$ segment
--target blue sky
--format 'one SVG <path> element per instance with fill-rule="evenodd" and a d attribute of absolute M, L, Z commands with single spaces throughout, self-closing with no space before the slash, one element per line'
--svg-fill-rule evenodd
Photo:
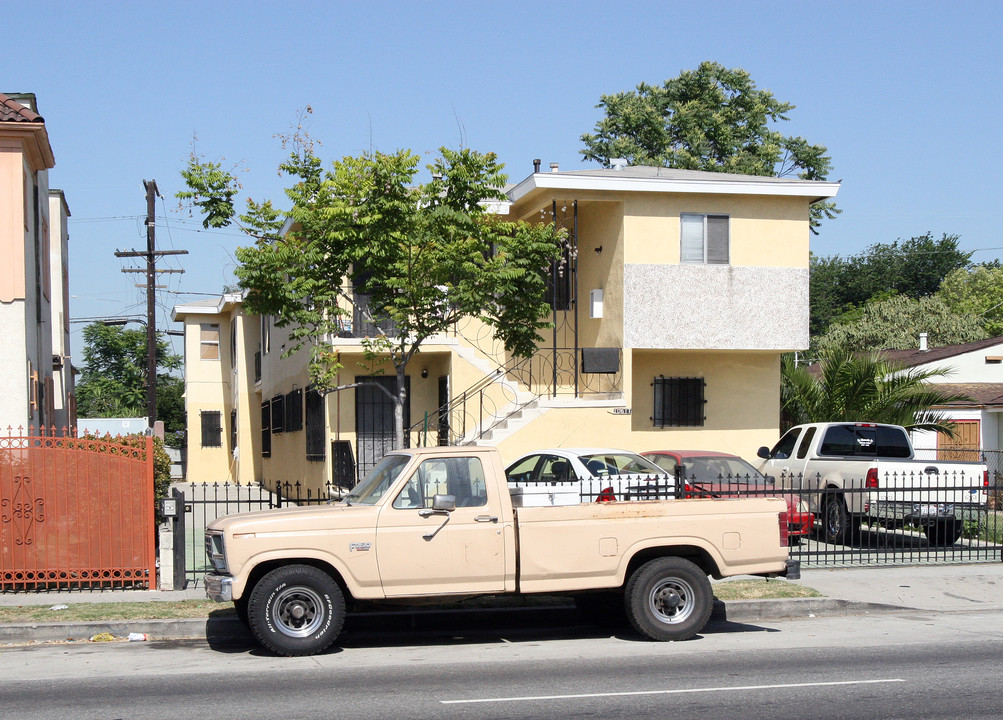
<path fill-rule="evenodd" d="M 530 174 L 534 158 L 582 170 L 580 135 L 594 129 L 600 95 L 634 88 L 639 82 L 659 83 L 708 59 L 749 71 L 758 86 L 797 106 L 781 130 L 827 146 L 835 168 L 829 179 L 844 181 L 837 200 L 844 213 L 811 241 L 816 255 L 855 254 L 871 244 L 924 234 L 956 233 L 977 262 L 1003 256 L 1000 192 L 1003 187 L 1003 51 L 1003 4 L 992 2 L 540 2 L 472 3 L 338 2 L 60 3 L 5 3 L 0 12 L 7 50 L 0 92 L 35 92 L 57 161 L 49 182 L 65 192 L 71 212 L 71 317 L 145 314 L 139 275 L 121 273 L 115 249 L 145 248 L 143 179 L 156 179 L 165 201 L 158 203 L 158 247 L 191 251 L 161 266 L 185 268 L 185 274 L 164 275 L 159 326 L 164 327 L 172 305 L 219 291 L 232 277 L 234 249 L 243 241 L 236 231 L 204 232 L 176 208 L 180 173 L 197 133 L 199 153 L 242 165 L 241 181 L 252 197 L 282 201 L 282 181 L 274 170 L 285 154 L 275 134 L 287 133 L 303 107 L 312 106 L 307 126 L 327 160 L 368 150 L 406 148 L 430 155 L 441 145 L 495 151 L 515 181 Z M 77 364 L 82 358 L 77 331 L 73 351 Z"/>

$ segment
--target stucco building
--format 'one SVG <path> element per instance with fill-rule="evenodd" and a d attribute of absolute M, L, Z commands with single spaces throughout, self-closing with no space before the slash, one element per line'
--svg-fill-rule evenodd
<path fill-rule="evenodd" d="M 69 358 L 68 263 L 67 254 L 69 209 L 61 191 L 49 188 L 48 172 L 55 164 L 44 120 L 38 113 L 34 94 L 0 94 L 0 338 L 0 373 L 5 377 L 0 392 L 0 430 L 56 427 L 57 432 L 75 423 L 73 373 Z"/>
<path fill-rule="evenodd" d="M 404 419 L 411 444 L 477 443 L 498 445 L 506 461 L 530 449 L 551 446 L 616 446 L 640 451 L 667 448 L 708 448 L 754 457 L 756 448 L 775 437 L 779 424 L 780 354 L 808 346 L 809 209 L 812 203 L 837 195 L 836 183 L 642 167 L 542 172 L 537 164 L 533 173 L 507 190 L 509 200 L 497 210 L 525 222 L 556 222 L 567 230 L 572 241 L 564 272 L 553 272 L 549 286 L 554 328 L 543 332 L 535 355 L 523 361 L 507 356 L 486 326 L 472 319 L 425 343 L 407 368 L 409 400 Z M 361 338 L 376 332 L 358 312 L 332 342 L 344 365 L 339 385 L 365 380 L 371 384 L 322 396 L 309 386 L 305 353 L 282 358 L 288 335 L 268 319 L 244 316 L 239 295 L 224 295 L 212 301 L 176 306 L 173 317 L 185 323 L 190 480 L 299 483 L 316 491 L 329 482 L 353 483 L 393 445 L 393 405 L 374 384 L 395 382 L 392 367 L 365 364 Z"/>

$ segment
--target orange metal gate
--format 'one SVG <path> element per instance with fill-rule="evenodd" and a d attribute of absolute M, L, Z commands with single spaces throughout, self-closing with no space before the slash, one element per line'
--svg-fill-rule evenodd
<path fill-rule="evenodd" d="M 83 439 L 30 434 L 0 437 L 0 590 L 32 590 L 54 588 L 156 587 L 156 564 L 152 437 L 146 438 L 145 447 L 128 446 L 113 439 Z"/>

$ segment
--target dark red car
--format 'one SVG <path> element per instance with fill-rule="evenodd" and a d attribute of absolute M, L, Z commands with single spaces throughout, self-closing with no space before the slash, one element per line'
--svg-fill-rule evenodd
<path fill-rule="evenodd" d="M 780 497 L 786 500 L 788 505 L 788 537 L 799 539 L 810 534 L 814 523 L 814 516 L 807 508 L 807 504 L 796 495 L 777 491 L 773 483 L 751 465 L 738 456 L 726 453 L 702 450 L 681 450 L 677 451 L 647 451 L 640 454 L 670 473 L 675 474 L 677 466 L 682 466 L 685 497 Z"/>

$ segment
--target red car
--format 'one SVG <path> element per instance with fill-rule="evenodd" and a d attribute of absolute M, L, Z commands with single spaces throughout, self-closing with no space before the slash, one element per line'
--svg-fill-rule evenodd
<path fill-rule="evenodd" d="M 774 488 L 774 484 L 751 465 L 738 456 L 720 452 L 700 450 L 682 450 L 678 451 L 647 451 L 640 454 L 670 473 L 675 474 L 677 466 L 682 466 L 685 497 L 780 497 L 786 499 L 788 506 L 788 538 L 799 539 L 810 534 L 814 523 L 814 515 L 808 511 L 806 503 L 795 494 L 779 492 Z"/>

